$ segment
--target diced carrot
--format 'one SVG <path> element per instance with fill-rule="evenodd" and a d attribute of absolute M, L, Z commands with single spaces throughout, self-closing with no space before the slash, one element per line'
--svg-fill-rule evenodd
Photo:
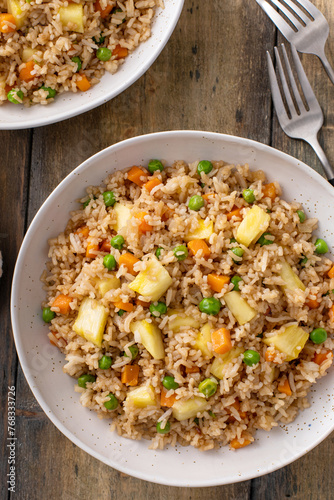
<path fill-rule="evenodd" d="M 89 81 L 85 75 L 80 75 L 77 81 L 76 80 L 76 84 L 79 89 L 80 90 L 84 92 L 89 90 L 91 86 L 90 82 Z"/>
<path fill-rule="evenodd" d="M 136 302 L 137 305 L 141 305 L 143 307 L 148 308 L 150 306 L 150 302 L 146 302 L 141 300 L 137 298 L 135 302 Z"/>
<path fill-rule="evenodd" d="M 276 358 L 276 354 L 275 350 L 269 349 L 267 349 L 265 353 L 265 357 L 266 361 L 270 362 L 274 362 L 275 358 Z"/>
<path fill-rule="evenodd" d="M 139 366 L 135 364 L 136 365 L 132 365 L 128 364 L 129 365 L 125 365 L 122 371 L 121 380 L 122 383 L 127 385 L 130 386 L 135 386 L 138 384 L 139 370 Z"/>
<path fill-rule="evenodd" d="M 137 273 L 138 272 L 134 271 L 133 266 L 140 260 L 130 253 L 124 253 L 126 254 L 122 254 L 119 259 L 119 266 L 123 265 L 126 267 L 127 267 L 129 273 L 133 275 L 136 275 Z"/>
<path fill-rule="evenodd" d="M 16 86 L 13 86 L 6 84 L 5 87 L 5 93 L 7 94 Z"/>
<path fill-rule="evenodd" d="M 91 242 L 90 238 L 87 239 L 86 256 L 88 258 L 96 258 L 97 254 L 99 251 L 99 245 Z"/>
<path fill-rule="evenodd" d="M 139 224 L 138 228 L 140 232 L 145 233 L 153 230 L 153 227 L 145 221 L 145 216 L 149 214 L 146 212 L 138 212 L 134 217 L 140 220 L 140 224 Z"/>
<path fill-rule="evenodd" d="M 329 317 L 330 321 L 334 323 L 334 304 L 330 307 L 329 312 Z"/>
<path fill-rule="evenodd" d="M 133 166 L 129 172 L 127 174 L 127 179 L 134 183 L 141 187 L 147 182 L 148 174 L 148 172 L 143 170 L 136 166 Z"/>
<path fill-rule="evenodd" d="M 35 75 L 33 75 L 32 72 L 34 69 L 35 63 L 33 60 L 29 60 L 31 61 L 26 62 L 24 67 L 20 70 L 19 75 L 20 80 L 27 82 L 31 81 L 32 80 L 37 76 Z"/>
<path fill-rule="evenodd" d="M 199 367 L 194 365 L 195 366 L 190 367 L 186 366 L 185 369 L 186 373 L 189 374 L 193 373 L 197 373 L 201 370 L 200 369 Z"/>
<path fill-rule="evenodd" d="M 103 19 L 107 17 L 113 8 L 115 4 L 107 5 L 107 7 L 103 9 L 100 4 L 100 2 L 101 1 L 97 0 L 94 5 L 94 9 L 96 12 L 100 12 L 100 15 Z"/>
<path fill-rule="evenodd" d="M 204 240 L 199 239 L 195 239 L 190 241 L 187 245 L 191 255 L 196 256 L 199 251 L 201 251 L 201 257 L 207 259 L 209 258 L 211 254 L 210 249 Z"/>
<path fill-rule="evenodd" d="M 203 194 L 202 197 L 204 200 L 208 202 L 209 201 L 211 200 L 209 199 L 215 197 L 215 193 L 205 193 L 207 194 Z"/>
<path fill-rule="evenodd" d="M 278 386 L 278 391 L 287 395 L 287 396 L 291 396 L 292 394 L 292 393 L 288 379 L 286 378 L 284 382 L 283 383 L 281 382 Z"/>
<path fill-rule="evenodd" d="M 115 301 L 117 302 L 113 302 L 114 306 L 119 309 L 122 310 L 129 312 L 130 312 L 133 310 L 134 306 L 133 304 L 129 302 L 130 303 L 125 303 L 120 300 Z"/>
<path fill-rule="evenodd" d="M 56 307 L 59 308 L 59 313 L 62 314 L 67 314 L 71 311 L 70 304 L 73 299 L 69 296 L 62 294 L 60 294 L 60 295 L 56 297 L 52 304 L 52 307 Z"/>
<path fill-rule="evenodd" d="M 13 15 L 8 13 L 1 13 L 0 16 L 0 32 L 4 33 L 8 33 L 16 31 L 16 23 L 15 19 Z M 14 25 L 15 26 L 10 26 L 10 25 Z"/>
<path fill-rule="evenodd" d="M 79 227 L 75 232 L 75 234 L 77 234 L 83 237 L 83 238 L 87 238 L 89 234 L 89 228 L 86 226 L 81 226 L 83 227 Z"/>
<path fill-rule="evenodd" d="M 327 350 L 319 353 L 316 353 L 312 360 L 312 361 L 320 366 L 322 363 L 328 359 L 333 359 L 333 353 L 331 350 Z"/>
<path fill-rule="evenodd" d="M 111 248 L 111 244 L 109 240 L 103 240 L 103 241 L 100 246 L 100 251 L 110 253 Z"/>
<path fill-rule="evenodd" d="M 218 354 L 224 354 L 228 352 L 232 349 L 232 346 L 230 332 L 227 328 L 221 328 L 211 333 L 211 337 L 212 347 L 214 351 Z"/>
<path fill-rule="evenodd" d="M 231 407 L 235 408 L 238 412 L 240 416 L 241 419 L 245 419 L 247 417 L 247 413 L 241 410 L 240 407 L 240 402 L 238 398 L 236 398 L 233 404 L 232 404 L 228 407 L 226 409 L 227 412 L 230 413 L 230 407 Z M 229 418 L 229 422 L 232 422 L 236 420 L 234 416 L 232 414 Z"/>
<path fill-rule="evenodd" d="M 328 276 L 330 279 L 334 278 L 334 265 L 328 272 Z"/>
<path fill-rule="evenodd" d="M 161 184 L 162 182 L 159 178 L 155 177 L 154 177 L 149 180 L 149 181 L 145 183 L 143 187 L 150 192 L 157 186 Z"/>
<path fill-rule="evenodd" d="M 112 53 L 113 56 L 115 56 L 115 59 L 118 60 L 122 58 L 125 58 L 128 54 L 128 49 L 125 47 L 120 46 L 122 45 L 117 45 L 114 49 Z"/>
<path fill-rule="evenodd" d="M 230 443 L 230 447 L 233 449 L 239 449 L 247 446 L 252 443 L 251 442 L 249 439 L 244 439 L 243 442 L 240 441 L 236 438 L 234 438 Z"/>
<path fill-rule="evenodd" d="M 264 197 L 268 197 L 273 201 L 274 201 L 277 195 L 275 183 L 269 183 L 269 184 L 263 185 L 262 188 L 262 192 L 264 196 Z"/>
<path fill-rule="evenodd" d="M 161 217 L 161 221 L 165 222 L 170 218 L 171 218 L 174 213 L 174 210 L 169 208 L 170 207 L 166 206 L 163 209 L 163 211 Z"/>
<path fill-rule="evenodd" d="M 231 217 L 242 218 L 241 213 L 242 207 L 237 208 L 239 207 L 234 206 L 230 212 L 226 214 L 227 218 L 227 220 L 231 220 L 233 218 Z"/>
<path fill-rule="evenodd" d="M 212 273 L 207 276 L 207 282 L 211 289 L 216 292 L 220 293 L 225 285 L 229 284 L 230 280 L 229 276 L 220 275 L 213 273 Z"/>
<path fill-rule="evenodd" d="M 175 393 L 168 397 L 166 397 L 166 395 L 168 391 L 164 388 L 163 387 L 161 391 L 160 402 L 161 406 L 171 408 L 175 402 L 176 398 L 176 394 Z"/>
<path fill-rule="evenodd" d="M 314 299 L 308 299 L 305 303 L 305 305 L 309 307 L 311 309 L 315 309 L 319 307 L 320 303 L 318 300 Z"/>

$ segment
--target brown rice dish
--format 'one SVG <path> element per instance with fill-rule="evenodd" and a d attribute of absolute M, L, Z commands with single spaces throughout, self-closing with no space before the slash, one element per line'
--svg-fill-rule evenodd
<path fill-rule="evenodd" d="M 65 92 L 84 92 L 99 81 L 105 70 L 114 74 L 127 56 L 142 42 L 149 38 L 155 12 L 158 7 L 163 8 L 163 0 L 126 0 L 122 1 L 106 0 L 65 1 L 59 0 L 46 1 L 40 0 L 0 0 L 0 104 L 9 101 L 15 104 L 47 104 L 53 101 L 57 94 Z"/>
<path fill-rule="evenodd" d="M 171 167 L 153 159 L 147 166 L 118 171 L 107 178 L 104 186 L 89 187 L 78 210 L 72 213 L 64 232 L 49 241 L 49 261 L 42 277 L 47 295 L 43 308 L 43 318 L 49 325 L 49 339 L 65 354 L 64 372 L 77 379 L 75 389 L 83 406 L 97 412 L 100 417 L 112 419 L 111 428 L 126 438 L 151 440 L 151 447 L 161 449 L 168 444 L 188 444 L 206 450 L 229 444 L 234 450 L 252 444 L 256 429 L 269 430 L 275 426 L 293 421 L 300 410 L 308 406 L 307 394 L 317 379 L 325 375 L 333 360 L 334 306 L 334 265 L 325 255 L 329 250 L 325 240 L 313 236 L 318 220 L 306 216 L 300 204 L 284 201 L 278 182 L 268 182 L 263 172 L 250 170 L 248 164 L 235 166 L 219 161 L 175 162 Z"/>

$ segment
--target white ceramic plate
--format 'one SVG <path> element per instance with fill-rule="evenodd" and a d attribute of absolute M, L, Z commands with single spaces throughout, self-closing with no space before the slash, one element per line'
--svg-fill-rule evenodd
<path fill-rule="evenodd" d="M 217 451 L 201 452 L 193 448 L 180 446 L 162 451 L 148 451 L 148 442 L 131 441 L 110 432 L 108 420 L 100 421 L 93 412 L 80 406 L 78 394 L 74 392 L 75 380 L 61 372 L 65 357 L 50 344 L 47 336 L 48 328 L 42 321 L 40 303 L 45 297 L 39 279 L 47 259 L 47 239 L 63 231 L 70 211 L 79 208 L 75 200 L 83 196 L 87 185 L 97 185 L 110 173 L 118 169 L 140 164 L 146 165 L 153 156 L 171 162 L 177 159 L 192 161 L 199 159 L 222 159 L 229 162 L 240 163 L 248 162 L 253 169 L 262 169 L 267 173 L 269 180 L 278 180 L 283 188 L 284 200 L 302 202 L 309 215 L 318 217 L 320 221 L 318 233 L 334 248 L 334 215 L 333 210 L 334 188 L 313 170 L 292 157 L 264 145 L 245 139 L 218 134 L 195 131 L 174 131 L 154 134 L 133 138 L 107 148 L 86 161 L 72 172 L 54 191 L 42 206 L 30 226 L 21 248 L 15 270 L 12 292 L 12 322 L 16 345 L 22 367 L 28 382 L 37 400 L 49 418 L 70 440 L 95 457 L 118 470 L 145 480 L 176 486 L 209 486 L 226 484 L 249 479 L 271 472 L 293 461 L 310 450 L 323 440 L 334 428 L 334 372 L 332 371 L 315 386 L 310 395 L 311 407 L 301 413 L 291 425 L 274 429 L 269 433 L 262 431 L 257 433 L 255 444 L 234 453 L 226 447 Z"/>
<path fill-rule="evenodd" d="M 0 106 L 0 130 L 22 129 L 40 126 L 58 122 L 85 112 L 94 108 L 110 100 L 125 90 L 143 75 L 156 59 L 168 41 L 176 25 L 182 10 L 184 0 L 166 0 L 164 9 L 159 9 L 153 21 L 151 38 L 140 44 L 136 50 L 126 58 L 125 62 L 120 67 L 116 74 L 112 75 L 106 72 L 99 83 L 86 92 L 79 92 L 75 93 L 69 92 L 58 95 L 53 103 L 46 106 L 35 105 L 27 109 L 23 106 L 6 103 Z"/>

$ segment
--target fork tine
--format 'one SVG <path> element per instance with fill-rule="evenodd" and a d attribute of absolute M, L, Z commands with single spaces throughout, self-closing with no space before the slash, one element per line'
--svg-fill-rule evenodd
<path fill-rule="evenodd" d="M 293 60 L 295 65 L 299 81 L 304 95 L 307 103 L 309 107 L 316 105 L 320 107 L 307 77 L 299 57 L 296 48 L 291 43 L 291 48 Z"/>
<path fill-rule="evenodd" d="M 290 0 L 284 0 L 287 5 L 299 16 L 306 25 L 309 21 L 310 23 L 310 18 L 306 16 L 306 14 L 294 3 Z M 272 0 L 273 2 L 274 3 L 275 3 L 274 0 Z"/>
<path fill-rule="evenodd" d="M 315 17 L 319 16 L 320 13 L 322 17 L 322 14 L 317 7 L 316 7 L 308 0 L 296 0 L 299 4 L 315 18 Z"/>
<path fill-rule="evenodd" d="M 298 20 L 291 12 L 291 11 L 286 8 L 281 2 L 280 0 L 271 0 L 271 2 L 277 6 L 289 20 L 296 28 L 298 30 L 302 29 L 303 27 L 301 23 Z"/>
<path fill-rule="evenodd" d="M 283 67 L 279 53 L 277 47 L 274 47 L 275 54 L 276 60 L 277 65 L 281 81 L 285 98 L 286 98 L 287 104 L 292 117 L 297 114 L 296 113 L 296 109 L 294 104 L 292 98 L 290 90 L 288 86 L 286 77 L 284 73 Z"/>
<path fill-rule="evenodd" d="M 284 127 L 284 122 L 288 121 L 288 116 L 285 110 L 284 104 L 278 84 L 274 67 L 271 57 L 267 50 L 267 59 L 269 76 L 272 95 L 272 97 L 277 116 L 282 128 Z"/>
<path fill-rule="evenodd" d="M 283 55 L 284 60 L 288 75 L 292 89 L 294 96 L 298 106 L 300 113 L 304 109 L 306 109 L 300 95 L 294 76 L 291 67 L 287 54 L 284 44 L 281 44 Z M 304 74 L 304 75 L 306 79 L 306 75 Z M 299 62 L 301 65 L 300 61 Z"/>
<path fill-rule="evenodd" d="M 267 3 L 267 0 L 256 0 L 260 7 L 265 11 L 268 16 L 274 23 L 281 32 L 285 38 L 289 39 L 288 38 L 295 33 L 294 31 L 285 20 L 271 5 Z"/>

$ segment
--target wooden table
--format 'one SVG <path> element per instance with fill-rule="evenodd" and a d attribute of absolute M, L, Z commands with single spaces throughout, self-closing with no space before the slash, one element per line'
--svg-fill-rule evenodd
<path fill-rule="evenodd" d="M 287 138 L 279 127 L 273 110 L 266 67 L 266 50 L 273 52 L 273 46 L 283 40 L 254 0 L 186 0 L 180 20 L 169 42 L 158 59 L 144 76 L 120 96 L 90 112 L 58 124 L 32 130 L 0 132 L 0 187 L 0 246 L 4 259 L 4 274 L 0 282 L 1 347 L 0 352 L 1 380 L 1 406 L 0 425 L 1 453 L 0 470 L 0 500 L 9 498 L 5 484 L 7 471 L 6 424 L 7 387 L 15 384 L 17 393 L 16 430 L 18 436 L 16 493 L 9 496 L 20 500 L 51 499 L 129 499 L 135 496 L 139 500 L 150 498 L 167 499 L 282 499 L 286 498 L 326 500 L 332 498 L 334 485 L 332 462 L 334 455 L 334 434 L 305 456 L 287 467 L 258 479 L 221 487 L 185 489 L 156 485 L 126 476 L 106 466 L 79 449 L 60 433 L 43 413 L 29 389 L 17 359 L 12 335 L 9 310 L 11 281 L 16 257 L 26 229 L 41 204 L 62 179 L 75 167 L 94 153 L 125 138 L 156 131 L 176 129 L 198 129 L 225 133 L 253 139 L 271 145 L 300 159 L 320 172 L 321 166 L 308 144 Z M 304 67 L 325 114 L 325 123 L 320 135 L 320 140 L 330 160 L 334 165 L 334 89 L 316 56 L 303 56 Z M 313 0 L 330 22 L 331 34 L 327 47 L 328 57 L 334 65 L 334 4 L 332 0 Z"/>

